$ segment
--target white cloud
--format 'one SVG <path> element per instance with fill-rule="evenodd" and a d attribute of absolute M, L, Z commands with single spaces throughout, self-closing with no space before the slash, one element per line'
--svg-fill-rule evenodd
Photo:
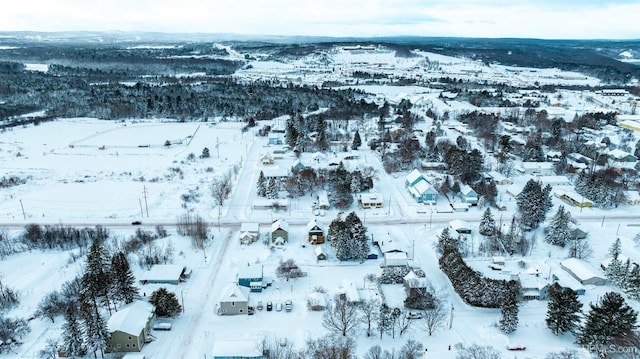
<path fill-rule="evenodd" d="M 466 0 L 458 1 L 428 0 L 318 0 L 311 2 L 288 0 L 257 1 L 245 0 L 226 1 L 196 0 L 58 0 L 21 0 L 4 7 L 0 15 L 0 31 L 30 30 L 41 31 L 85 30 L 161 31 L 172 32 L 216 32 L 275 35 L 364 36 L 414 35 L 423 36 L 575 38 L 640 38 L 640 31 L 634 18 L 640 11 L 640 3 L 633 1 L 567 0 L 563 1 L 537 0 Z"/>

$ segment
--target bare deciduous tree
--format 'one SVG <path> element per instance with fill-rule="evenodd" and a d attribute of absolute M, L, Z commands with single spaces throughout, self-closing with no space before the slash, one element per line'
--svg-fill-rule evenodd
<path fill-rule="evenodd" d="M 444 323 L 447 316 L 447 311 L 444 306 L 444 304 L 441 300 L 437 299 L 435 302 L 435 308 L 424 311 L 424 316 L 427 329 L 429 336 L 430 336 L 438 329 L 443 326 Z"/>
<path fill-rule="evenodd" d="M 290 278 L 297 278 L 302 277 L 303 273 L 299 267 L 293 259 L 289 259 L 285 261 L 281 260 L 279 265 L 276 270 L 277 276 L 280 278 L 286 278 L 286 281 L 289 281 Z"/>
<path fill-rule="evenodd" d="M 339 332 L 343 336 L 357 327 L 360 322 L 360 320 L 357 306 L 353 303 L 349 302 L 343 295 L 338 295 L 334 298 L 333 302 L 323 315 L 323 325 L 327 330 Z"/>
<path fill-rule="evenodd" d="M 371 300 L 367 300 L 363 301 L 360 305 L 361 312 L 362 314 L 361 318 L 362 322 L 366 327 L 367 338 L 372 335 L 372 324 L 377 320 L 378 316 L 378 311 L 380 307 L 380 303 L 376 298 Z"/>

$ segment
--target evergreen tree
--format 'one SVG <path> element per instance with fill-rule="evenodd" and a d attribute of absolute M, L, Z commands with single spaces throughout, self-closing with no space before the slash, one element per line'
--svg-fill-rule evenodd
<path fill-rule="evenodd" d="M 545 188 L 544 192 L 540 182 L 530 179 L 526 184 L 521 193 L 516 198 L 520 222 L 524 230 L 531 230 L 537 228 L 545 219 L 546 214 L 550 208 L 550 191 Z"/>
<path fill-rule="evenodd" d="M 613 284 L 620 287 L 626 280 L 627 273 L 625 273 L 625 269 L 623 264 L 617 257 L 613 257 L 605 269 L 605 273 L 607 277 L 611 282 Z"/>
<path fill-rule="evenodd" d="M 285 132 L 286 130 L 285 136 L 287 144 L 288 145 L 292 148 L 296 147 L 299 134 L 299 133 L 295 125 L 295 122 L 292 115 L 288 120 L 287 120 Z"/>
<path fill-rule="evenodd" d="M 633 267 L 631 270 L 625 286 L 625 291 L 629 296 L 631 298 L 636 300 L 640 299 L 640 267 L 637 265 L 633 265 Z"/>
<path fill-rule="evenodd" d="M 353 140 L 351 148 L 354 150 L 358 150 L 358 149 L 362 144 L 361 138 L 359 133 L 356 129 Z"/>
<path fill-rule="evenodd" d="M 166 288 L 162 287 L 152 293 L 149 302 L 155 306 L 155 314 L 160 317 L 173 317 L 179 314 L 182 310 L 182 308 L 175 294 L 176 293 L 168 292 Z"/>
<path fill-rule="evenodd" d="M 618 292 L 606 292 L 599 303 L 590 305 L 591 309 L 587 316 L 583 327 L 577 338 L 576 342 L 594 351 L 604 354 L 604 350 L 618 338 L 628 332 L 637 328 L 637 312 L 627 305 L 623 297 Z"/>
<path fill-rule="evenodd" d="M 277 199 L 278 197 L 278 192 L 279 190 L 278 185 L 275 179 L 273 178 L 269 178 L 267 182 L 266 193 L 266 198 L 271 199 Z"/>
<path fill-rule="evenodd" d="M 569 211 L 565 211 L 565 207 L 561 205 L 556 213 L 553 217 L 549 226 L 545 231 L 545 241 L 551 244 L 563 247 L 571 240 L 572 234 L 570 229 L 569 224 L 574 222 Z"/>
<path fill-rule="evenodd" d="M 122 252 L 117 252 L 112 258 L 111 266 L 113 299 L 127 304 L 131 303 L 138 294 L 138 289 L 135 285 L 135 278 L 125 254 Z"/>
<path fill-rule="evenodd" d="M 109 334 L 106 322 L 101 314 L 98 306 L 93 298 L 87 297 L 81 294 L 80 307 L 79 313 L 82 323 L 86 346 L 88 350 L 94 353 L 95 358 L 98 351 L 103 355 L 106 344 L 106 340 Z"/>
<path fill-rule="evenodd" d="M 266 197 L 267 193 L 267 182 L 265 178 L 264 173 L 263 171 L 260 171 L 259 177 L 257 181 L 256 187 L 257 195 L 261 197 Z"/>
<path fill-rule="evenodd" d="M 367 241 L 366 230 L 367 230 L 360 219 L 353 210 L 345 219 L 345 223 L 350 229 L 350 241 L 351 243 L 350 248 L 351 250 L 350 257 L 355 259 L 359 259 L 361 263 L 365 260 L 369 252 L 369 246 Z"/>
<path fill-rule="evenodd" d="M 609 254 L 612 258 L 616 258 L 617 259 L 621 253 L 621 245 L 620 238 L 616 238 L 616 239 L 612 245 L 609 250 Z"/>
<path fill-rule="evenodd" d="M 507 289 L 502 301 L 501 310 L 501 315 L 498 324 L 501 331 L 507 334 L 514 332 L 517 328 L 519 319 L 518 318 L 519 307 L 518 306 L 518 301 L 520 293 L 520 286 L 518 282 L 514 281 L 510 281 L 507 285 Z"/>
<path fill-rule="evenodd" d="M 459 250 L 459 240 L 450 233 L 449 227 L 445 227 L 437 237 L 436 249 L 440 255 L 450 249 Z"/>
<path fill-rule="evenodd" d="M 67 355 L 72 357 L 85 355 L 85 348 L 83 338 L 83 331 L 82 326 L 79 320 L 78 314 L 75 309 L 69 308 L 64 313 L 65 322 L 62 327 L 62 338 L 61 348 Z"/>
<path fill-rule="evenodd" d="M 548 290 L 549 299 L 546 320 L 547 327 L 556 335 L 567 332 L 575 333 L 579 327 L 582 305 L 578 298 L 577 293 L 571 289 L 564 289 L 556 282 Z"/>
<path fill-rule="evenodd" d="M 481 235 L 488 236 L 492 236 L 495 232 L 495 221 L 491 212 L 490 208 L 487 208 L 484 212 L 480 222 L 479 228 L 479 232 Z"/>
<path fill-rule="evenodd" d="M 210 152 L 208 148 L 206 147 L 204 147 L 202 151 L 201 157 L 204 158 L 209 158 L 210 156 Z"/>
<path fill-rule="evenodd" d="M 89 254 L 88 254 L 85 268 L 85 272 L 82 278 L 82 284 L 85 289 L 86 293 L 85 297 L 92 301 L 97 308 L 99 302 L 105 306 L 111 314 L 111 305 L 109 296 L 109 292 L 111 287 L 110 263 L 108 254 L 103 244 L 104 239 L 99 235 L 93 239 Z"/>

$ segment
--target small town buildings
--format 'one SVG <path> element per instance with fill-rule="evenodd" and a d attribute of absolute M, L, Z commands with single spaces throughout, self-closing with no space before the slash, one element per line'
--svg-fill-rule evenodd
<path fill-rule="evenodd" d="M 281 145 L 284 143 L 284 139 L 282 134 L 271 131 L 268 136 L 268 144 L 273 145 Z"/>
<path fill-rule="evenodd" d="M 509 179 L 502 174 L 496 171 L 492 171 L 487 173 L 488 177 L 496 183 L 496 185 L 509 185 L 513 184 L 513 181 Z"/>
<path fill-rule="evenodd" d="M 270 234 L 271 238 L 271 245 L 283 245 L 288 242 L 289 234 L 289 226 L 287 222 L 282 219 L 278 219 L 272 223 L 271 228 Z"/>
<path fill-rule="evenodd" d="M 429 286 L 429 281 L 424 277 L 418 277 L 414 271 L 410 270 L 408 274 L 403 278 L 403 282 L 406 292 L 410 295 L 413 291 L 420 290 L 426 290 Z"/>
<path fill-rule="evenodd" d="M 316 204 L 320 210 L 328 210 L 330 207 L 330 205 L 328 197 L 326 190 L 319 190 L 317 194 L 317 202 Z"/>
<path fill-rule="evenodd" d="M 141 276 L 140 282 L 144 284 L 169 284 L 178 285 L 182 279 L 187 279 L 188 274 L 184 265 L 169 264 L 167 265 L 157 264 L 147 271 Z"/>
<path fill-rule="evenodd" d="M 349 303 L 360 303 L 361 299 L 357 289 L 354 283 L 347 279 L 343 279 L 340 286 L 339 291 L 339 295 Z"/>
<path fill-rule="evenodd" d="M 276 167 L 268 167 L 270 168 L 265 168 L 263 171 L 264 176 L 266 180 L 272 179 L 272 178 L 277 181 L 281 181 L 285 180 L 289 177 L 289 173 L 287 169 L 286 168 Z"/>
<path fill-rule="evenodd" d="M 607 155 L 610 161 L 614 163 L 633 163 L 637 161 L 638 159 L 633 155 L 624 151 L 618 149 L 614 149 L 610 151 L 609 151 Z"/>
<path fill-rule="evenodd" d="M 326 295 L 324 293 L 315 291 L 308 295 L 307 300 L 308 308 L 312 311 L 321 311 L 325 309 L 327 305 Z"/>
<path fill-rule="evenodd" d="M 155 317 L 153 304 L 137 300 L 122 307 L 110 317 L 106 324 L 110 335 L 107 337 L 105 353 L 118 352 L 139 352 L 150 337 L 152 323 Z"/>
<path fill-rule="evenodd" d="M 263 339 L 257 339 L 255 340 L 215 340 L 212 353 L 212 359 L 264 359 Z"/>
<path fill-rule="evenodd" d="M 321 244 L 325 242 L 325 229 L 324 224 L 315 218 L 307 224 L 306 229 L 307 234 L 308 238 L 307 239 L 309 243 L 314 245 L 317 244 Z"/>
<path fill-rule="evenodd" d="M 571 185 L 571 181 L 566 176 L 558 175 L 552 175 L 548 176 L 538 176 L 534 179 L 541 183 L 542 187 L 549 185 L 553 187 L 560 186 L 569 186 Z"/>
<path fill-rule="evenodd" d="M 239 234 L 239 239 L 241 244 L 248 245 L 253 243 L 259 240 L 260 230 L 260 224 L 251 222 L 242 222 Z"/>
<path fill-rule="evenodd" d="M 383 200 L 383 196 L 378 193 L 373 192 L 369 193 L 365 193 L 359 194 L 358 199 L 359 204 L 363 209 L 376 208 L 382 208 L 384 204 Z"/>
<path fill-rule="evenodd" d="M 561 160 L 562 154 L 560 151 L 548 151 L 546 155 L 546 160 L 550 162 L 558 162 Z"/>
<path fill-rule="evenodd" d="M 602 276 L 597 275 L 585 262 L 579 259 L 573 258 L 568 259 L 564 260 L 560 263 L 561 268 L 577 280 L 583 285 L 597 285 L 601 286 L 606 284 L 606 278 Z"/>
<path fill-rule="evenodd" d="M 460 189 L 459 197 L 461 198 L 463 202 L 474 206 L 477 205 L 478 201 L 478 195 L 471 187 L 467 185 L 463 185 Z"/>
<path fill-rule="evenodd" d="M 251 292 L 262 292 L 262 289 L 266 286 L 264 285 L 263 266 L 261 265 L 249 265 L 245 266 L 241 266 L 238 271 L 237 276 L 237 284 L 245 288 L 249 288 Z"/>
<path fill-rule="evenodd" d="M 419 203 L 423 203 L 436 204 L 437 200 L 437 192 L 420 172 L 416 169 L 408 174 L 405 180 L 405 186 L 413 198 Z"/>
<path fill-rule="evenodd" d="M 249 289 L 241 286 L 235 283 L 230 283 L 225 289 L 219 303 L 218 314 L 221 315 L 231 315 L 248 314 Z"/>
<path fill-rule="evenodd" d="M 274 157 L 270 154 L 268 153 L 264 153 L 259 156 L 259 160 L 260 164 L 265 165 L 271 165 L 275 163 Z"/>
<path fill-rule="evenodd" d="M 582 208 L 588 208 L 593 206 L 592 202 L 576 192 L 572 187 L 560 186 L 553 189 L 553 193 L 556 197 L 561 199 L 570 204 Z"/>
<path fill-rule="evenodd" d="M 521 167 L 524 169 L 524 173 L 527 174 L 537 176 L 549 176 L 555 174 L 555 164 L 551 162 L 523 162 Z"/>

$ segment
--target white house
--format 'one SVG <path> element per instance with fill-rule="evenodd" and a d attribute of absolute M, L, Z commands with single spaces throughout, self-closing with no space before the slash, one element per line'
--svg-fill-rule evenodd
<path fill-rule="evenodd" d="M 369 193 L 363 193 L 359 195 L 358 200 L 361 207 L 365 209 L 372 208 L 382 208 L 384 204 L 383 197 L 381 194 L 373 192 Z"/>
<path fill-rule="evenodd" d="M 240 229 L 239 236 L 240 243 L 247 245 L 258 241 L 259 237 L 260 226 L 259 223 L 247 222 L 243 222 Z"/>
<path fill-rule="evenodd" d="M 554 163 L 550 162 L 523 162 L 522 165 L 525 174 L 533 175 L 548 176 L 555 174 L 555 167 Z"/>

